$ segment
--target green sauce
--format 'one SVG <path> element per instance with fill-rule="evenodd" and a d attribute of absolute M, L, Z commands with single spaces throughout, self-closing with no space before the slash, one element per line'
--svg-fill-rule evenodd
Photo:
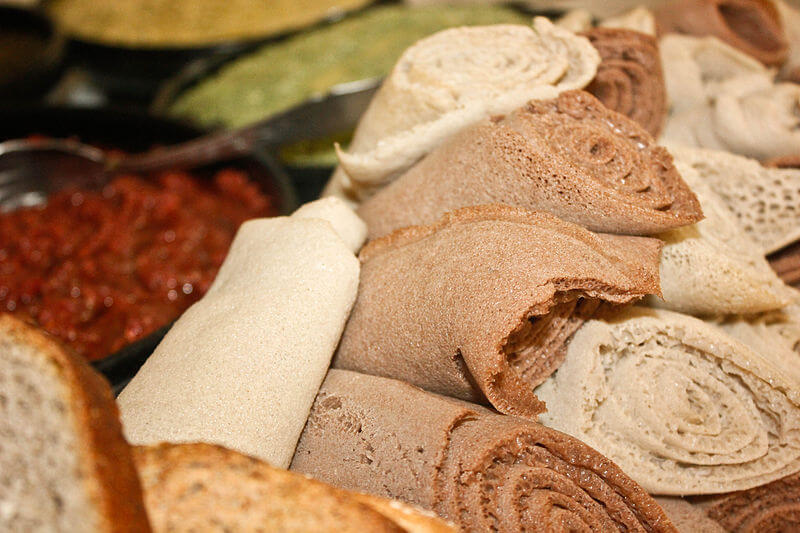
<path fill-rule="evenodd" d="M 189 119 L 206 126 L 221 125 L 235 127 L 248 124 L 301 103 L 311 97 L 327 93 L 334 85 L 363 79 L 383 77 L 389 72 L 403 51 L 419 39 L 446 28 L 467 25 L 484 25 L 502 23 L 530 24 L 530 17 L 510 8 L 472 5 L 414 8 L 399 6 L 377 7 L 335 23 L 262 48 L 229 64 L 212 77 L 189 89 L 174 102 L 170 110 L 171 114 Z"/>

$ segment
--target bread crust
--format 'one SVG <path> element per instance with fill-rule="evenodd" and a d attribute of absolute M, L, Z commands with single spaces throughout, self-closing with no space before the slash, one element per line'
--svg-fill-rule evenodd
<path fill-rule="evenodd" d="M 28 346 L 47 365 L 51 366 L 64 383 L 70 395 L 66 402 L 74 425 L 82 469 L 86 474 L 85 480 L 89 501 L 96 506 L 99 519 L 97 532 L 120 533 L 146 533 L 151 531 L 143 500 L 139 478 L 134 465 L 130 446 L 123 437 L 118 410 L 109 384 L 81 358 L 67 349 L 54 338 L 37 328 L 11 315 L 0 315 L 0 334 L 15 343 Z"/>

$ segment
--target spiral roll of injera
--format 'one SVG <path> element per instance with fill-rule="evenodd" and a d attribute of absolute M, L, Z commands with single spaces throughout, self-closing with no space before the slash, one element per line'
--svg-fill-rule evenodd
<path fill-rule="evenodd" d="M 652 494 L 679 495 L 715 494 L 756 487 L 800 471 L 800 380 L 782 370 L 779 365 L 703 321 L 668 311 L 632 308 L 611 319 L 588 321 L 571 339 L 565 360 L 556 374 L 535 390 L 548 406 L 548 412 L 541 417 L 543 423 L 582 440 L 616 462 L 623 470 Z"/>
<path fill-rule="evenodd" d="M 613 463 L 578 440 L 524 419 L 499 415 L 479 406 L 427 393 L 403 382 L 332 369 L 319 393 L 292 462 L 291 469 L 341 487 L 398 499 L 430 510 L 457 523 L 464 531 L 487 531 L 510 532 L 533 530 L 550 531 L 676 531 L 655 501 Z"/>
<path fill-rule="evenodd" d="M 358 213 L 367 223 L 372 238 L 384 235 L 395 229 L 411 225 L 432 223 L 446 212 L 462 207 L 495 202 L 546 212 L 596 231 L 624 234 L 653 234 L 701 220 L 702 212 L 696 197 L 680 177 L 668 152 L 655 144 L 651 136 L 633 121 L 604 107 L 597 99 L 582 91 L 569 91 L 552 100 L 535 101 L 507 116 L 485 121 L 458 134 L 435 150 L 404 175 L 361 205 Z"/>
<path fill-rule="evenodd" d="M 665 83 L 657 41 L 651 36 L 631 30 L 610 28 L 595 28 L 583 33 L 600 53 L 601 59 L 596 76 L 586 90 L 594 95 L 607 107 L 632 119 L 657 138 L 664 124 L 668 108 Z"/>

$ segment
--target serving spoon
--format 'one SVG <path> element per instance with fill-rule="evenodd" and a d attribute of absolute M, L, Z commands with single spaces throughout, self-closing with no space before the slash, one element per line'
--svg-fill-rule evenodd
<path fill-rule="evenodd" d="M 327 137 L 353 128 L 379 86 L 379 80 L 370 79 L 336 86 L 326 97 L 301 104 L 287 111 L 250 125 L 232 130 L 216 131 L 186 142 L 152 149 L 144 153 L 117 156 L 109 155 L 103 150 L 70 139 L 16 139 L 0 142 L 0 211 L 7 211 L 22 207 L 43 203 L 49 193 L 67 187 L 82 187 L 99 188 L 108 182 L 113 175 L 123 173 L 144 173 L 167 169 L 191 169 L 221 160 L 243 157 L 259 147 L 272 148 L 302 140 Z"/>

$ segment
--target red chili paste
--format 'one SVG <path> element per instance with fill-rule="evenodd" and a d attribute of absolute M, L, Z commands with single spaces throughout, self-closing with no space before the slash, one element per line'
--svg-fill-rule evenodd
<path fill-rule="evenodd" d="M 101 358 L 171 322 L 207 291 L 223 261 L 239 225 L 247 219 L 277 214 L 274 205 L 242 171 L 227 169 L 218 172 L 212 181 L 174 170 L 146 178 L 129 175 L 117 177 L 101 191 L 65 190 L 53 195 L 45 206 L 23 209 L 0 215 L 0 311 L 26 315 L 90 360 Z"/>

